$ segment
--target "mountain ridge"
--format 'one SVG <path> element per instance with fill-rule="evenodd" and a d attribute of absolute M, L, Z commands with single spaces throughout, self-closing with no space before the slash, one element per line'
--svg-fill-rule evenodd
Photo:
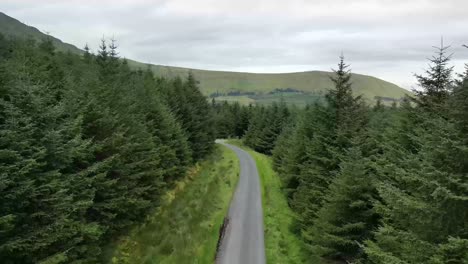
<path fill-rule="evenodd" d="M 250 103 L 255 102 L 268 102 L 286 98 L 286 101 L 293 98 L 296 103 L 303 104 L 313 102 L 329 89 L 333 87 L 329 77 L 334 73 L 326 71 L 309 71 L 282 73 L 259 73 L 196 69 L 181 67 L 143 63 L 131 59 L 127 59 L 131 67 L 143 69 L 150 67 L 156 76 L 172 77 L 179 76 L 185 76 L 191 71 L 199 82 L 201 91 L 206 95 L 216 97 L 222 100 L 242 101 Z M 386 99 L 387 101 L 398 100 L 410 92 L 390 82 L 368 75 L 352 73 L 353 92 L 361 95 L 371 103 L 378 97 Z M 40 31 L 35 27 L 26 25 L 18 20 L 0 12 L 0 34 L 23 38 L 30 37 L 38 41 L 51 38 L 58 51 L 82 54 L 82 50 L 71 44 L 63 42 L 59 39 Z M 276 91 L 289 89 L 297 92 L 281 93 L 277 96 L 269 96 Z M 269 98 L 265 101 L 265 94 Z"/>

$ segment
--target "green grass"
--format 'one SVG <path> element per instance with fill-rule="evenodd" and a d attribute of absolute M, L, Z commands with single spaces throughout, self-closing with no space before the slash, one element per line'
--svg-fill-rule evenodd
<path fill-rule="evenodd" d="M 262 188 L 262 201 L 264 213 L 265 243 L 267 263 L 276 264 L 290 264 L 308 263 L 303 241 L 290 230 L 295 218 L 295 215 L 288 205 L 286 198 L 281 189 L 282 186 L 280 178 L 272 168 L 272 161 L 270 157 L 254 151 L 243 145 L 241 140 L 229 140 L 228 143 L 239 146 L 249 152 L 256 162 L 257 168 L 259 172 Z"/>
<path fill-rule="evenodd" d="M 185 179 L 177 183 L 175 188 L 165 196 L 163 204 L 154 214 L 150 215 L 144 224 L 136 228 L 127 236 L 122 238 L 118 241 L 111 259 L 110 263 L 213 263 L 216 251 L 220 227 L 227 212 L 231 198 L 239 176 L 239 164 L 235 153 L 223 146 L 218 145 L 214 154 L 191 171 Z"/>

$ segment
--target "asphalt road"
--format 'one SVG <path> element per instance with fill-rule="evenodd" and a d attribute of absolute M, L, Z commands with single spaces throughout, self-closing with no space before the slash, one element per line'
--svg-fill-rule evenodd
<path fill-rule="evenodd" d="M 217 142 L 222 144 L 233 150 L 237 155 L 240 162 L 240 175 L 238 184 L 229 208 L 227 225 L 218 252 L 216 263 L 223 264 L 265 264 L 265 258 L 264 234 L 263 223 L 263 212 L 262 208 L 260 182 L 257 168 L 254 160 L 247 152 L 239 148 L 220 141 Z"/>

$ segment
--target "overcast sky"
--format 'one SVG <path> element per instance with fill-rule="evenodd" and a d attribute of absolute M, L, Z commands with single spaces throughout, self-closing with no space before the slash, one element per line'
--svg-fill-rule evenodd
<path fill-rule="evenodd" d="M 427 64 L 427 58 L 432 55 L 434 45 L 440 45 L 441 35 L 454 54 L 452 62 L 457 71 L 462 71 L 464 62 L 468 62 L 468 49 L 462 48 L 461 44 L 468 44 L 468 0 L 222 0 L 94 0 L 67 1 L 49 0 L 0 0 L 0 11 L 81 48 L 87 43 L 95 51 L 102 36 L 109 38 L 113 36 L 118 42 L 121 56 L 149 63 L 204 69 L 257 72 L 290 72 L 312 70 L 330 70 L 337 62 L 339 54 L 343 52 L 348 63 L 352 65 L 353 72 L 372 75 L 408 88 L 415 84 L 413 73 L 421 73 Z"/>

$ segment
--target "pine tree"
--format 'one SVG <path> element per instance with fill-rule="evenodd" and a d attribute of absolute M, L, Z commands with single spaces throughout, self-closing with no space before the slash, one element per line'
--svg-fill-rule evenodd
<path fill-rule="evenodd" d="M 453 66 L 448 66 L 451 59 L 451 55 L 447 55 L 447 50 L 451 47 L 443 45 L 443 41 L 442 39 L 440 47 L 434 47 L 436 50 L 436 55 L 429 59 L 430 63 L 429 68 L 425 71 L 425 75 L 415 75 L 422 90 L 414 90 L 416 97 L 412 99 L 419 106 L 435 112 L 441 112 L 448 98 L 453 81 L 452 78 Z"/>
<path fill-rule="evenodd" d="M 109 67 L 111 71 L 111 75 L 113 73 L 114 75 L 117 71 L 117 69 L 120 64 L 119 62 L 119 58 L 117 48 L 118 48 L 116 40 L 113 38 L 112 37 L 111 42 L 108 47 L 109 49 L 108 55 L 109 57 Z"/>
<path fill-rule="evenodd" d="M 301 162 L 301 168 L 298 172 L 300 180 L 300 184 L 295 195 L 293 205 L 296 204 L 297 211 L 303 213 L 304 226 L 309 226 L 319 208 L 321 207 L 323 197 L 338 168 L 339 161 L 346 149 L 352 145 L 351 141 L 353 137 L 359 134 L 359 130 L 363 128 L 366 118 L 360 97 L 353 97 L 350 80 L 351 76 L 347 66 L 344 62 L 344 57 L 341 56 L 335 75 L 332 80 L 335 84 L 335 88 L 329 91 L 326 95 L 327 106 L 315 105 L 312 109 L 312 113 L 309 118 L 300 123 L 298 129 L 303 129 L 306 131 L 298 134 L 306 135 L 302 139 L 305 143 L 305 161 Z"/>
<path fill-rule="evenodd" d="M 91 62 L 92 58 L 92 57 L 89 46 L 88 45 L 87 43 L 84 48 L 83 61 L 84 59 L 85 63 L 89 64 Z"/>
<path fill-rule="evenodd" d="M 191 113 L 185 112 L 183 117 L 178 116 L 185 121 L 182 123 L 185 125 L 188 133 L 188 140 L 191 146 L 194 160 L 198 160 L 207 155 L 212 149 L 214 142 L 214 131 L 212 125 L 212 120 L 209 105 L 205 98 L 201 93 L 198 87 L 197 81 L 195 79 L 194 75 L 190 72 L 185 83 L 184 88 L 187 97 L 187 101 L 193 104 L 188 108 Z M 192 116 L 190 120 L 190 115 Z"/>
<path fill-rule="evenodd" d="M 361 245 L 365 239 L 369 238 L 371 232 L 376 226 L 378 222 L 378 215 L 373 206 L 373 201 L 376 199 L 375 178 L 372 172 L 370 159 L 363 157 L 358 148 L 349 150 L 345 161 L 340 164 L 340 170 L 336 177 L 330 185 L 329 190 L 324 199 L 324 204 L 318 212 L 317 217 L 312 227 L 308 228 L 305 235 L 311 242 L 312 251 L 314 256 L 319 260 L 323 257 L 330 259 L 340 260 L 350 262 L 360 258 L 362 254 Z"/>
<path fill-rule="evenodd" d="M 99 66 L 103 69 L 106 68 L 108 61 L 109 56 L 109 52 L 107 50 L 107 46 L 106 42 L 104 38 L 102 38 L 101 41 L 97 55 L 96 61 Z"/>
<path fill-rule="evenodd" d="M 338 147 L 345 148 L 350 147 L 350 139 L 357 135 L 367 121 L 364 104 L 361 96 L 353 96 L 350 70 L 348 70 L 349 65 L 345 64 L 343 55 L 341 55 L 337 70 L 333 70 L 336 75 L 331 77 L 332 82 L 335 84 L 335 88 L 329 91 L 326 95 L 326 99 L 329 111 L 333 112 L 335 116 L 336 128 L 336 138 L 335 140 Z"/>

